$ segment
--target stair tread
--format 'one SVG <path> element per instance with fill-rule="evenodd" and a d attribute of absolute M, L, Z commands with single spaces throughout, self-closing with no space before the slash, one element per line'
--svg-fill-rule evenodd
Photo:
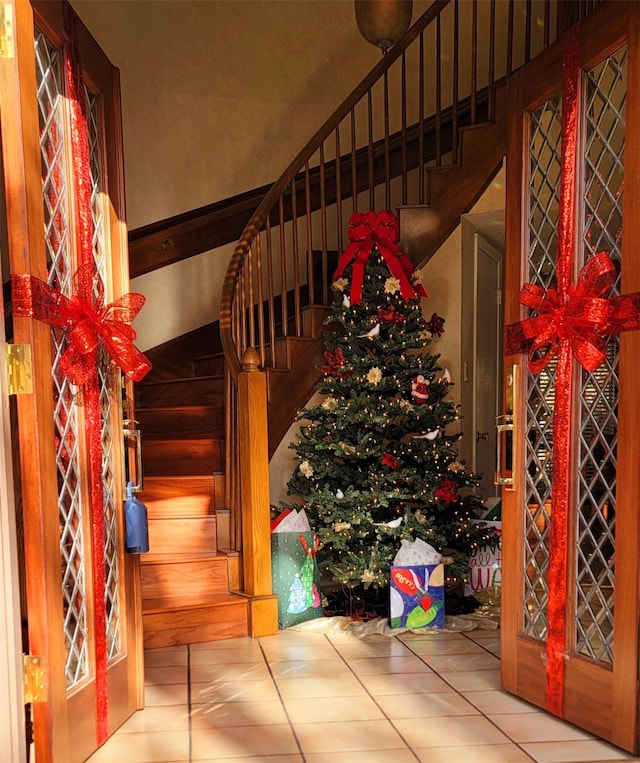
<path fill-rule="evenodd" d="M 209 404 L 187 405 L 177 405 L 171 404 L 169 405 L 137 406 L 136 413 L 147 412 L 169 411 L 182 412 L 192 412 L 205 411 L 212 409 L 224 408 L 224 404 Z"/>
<path fill-rule="evenodd" d="M 177 611 L 201 609 L 214 606 L 230 606 L 238 604 L 246 604 L 246 597 L 229 592 L 229 593 L 209 593 L 205 595 L 191 596 L 187 594 L 173 597 L 164 597 L 160 598 L 156 597 L 142 600 L 142 608 L 143 614 L 164 612 L 177 610 Z"/>
<path fill-rule="evenodd" d="M 197 377 L 192 376 L 167 379 L 163 379 L 147 382 L 142 381 L 138 383 L 138 387 L 149 387 L 194 382 L 195 379 L 199 382 L 208 380 L 215 381 L 219 381 L 224 379 L 224 374 L 211 374 Z"/>
<path fill-rule="evenodd" d="M 141 564 L 145 565 L 150 564 L 157 564 L 178 563 L 199 561 L 205 559 L 218 559 L 226 562 L 226 556 L 219 554 L 215 551 L 202 551 L 200 552 L 170 553 L 153 553 L 145 554 L 141 560 Z"/>

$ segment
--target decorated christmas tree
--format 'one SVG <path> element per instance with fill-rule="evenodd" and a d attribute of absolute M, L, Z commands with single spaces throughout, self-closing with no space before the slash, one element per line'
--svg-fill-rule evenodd
<path fill-rule="evenodd" d="M 334 296 L 325 339 L 325 363 L 317 389 L 323 401 L 300 412 L 301 430 L 294 444 L 297 465 L 288 484 L 289 495 L 297 496 L 322 542 L 316 558 L 322 571 L 328 570 L 336 582 L 349 589 L 360 586 L 387 587 L 390 567 L 403 539 L 421 538 L 447 557 L 449 576 L 465 577 L 470 552 L 493 539 L 490 531 L 475 522 L 482 505 L 471 490 L 478 480 L 460 461 L 454 444 L 461 434 L 447 434 L 446 428 L 460 417 L 455 403 L 447 397 L 452 382 L 449 372 L 438 366 L 438 357 L 424 349 L 443 333 L 444 320 L 435 313 L 427 320 L 422 313 L 420 297 L 427 295 L 408 259 L 397 247 L 398 229 L 396 217 L 388 212 L 352 215 L 349 233 L 351 243 L 339 261 L 333 285 Z"/>

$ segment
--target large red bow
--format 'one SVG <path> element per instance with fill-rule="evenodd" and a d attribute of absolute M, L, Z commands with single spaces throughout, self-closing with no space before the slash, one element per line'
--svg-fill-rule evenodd
<path fill-rule="evenodd" d="M 362 297 L 362 286 L 364 278 L 364 267 L 374 246 L 375 246 L 386 263 L 391 274 L 397 278 L 400 283 L 400 289 L 405 302 L 418 296 L 427 297 L 427 292 L 422 284 L 417 284 L 415 288 L 409 280 L 414 270 L 411 261 L 398 247 L 399 228 L 397 219 L 393 213 L 385 210 L 377 214 L 372 211 L 366 213 L 354 212 L 350 219 L 348 235 L 350 243 L 340 258 L 334 276 L 334 280 L 340 277 L 348 265 L 353 262 L 350 298 L 352 304 L 360 304 Z"/>
<path fill-rule="evenodd" d="M 605 348 L 604 335 L 640 328 L 640 294 L 633 294 L 607 299 L 602 297 L 615 281 L 615 267 L 607 252 L 601 252 L 590 259 L 581 270 L 576 286 L 570 285 L 564 297 L 554 289 L 545 290 L 535 284 L 524 283 L 520 295 L 520 303 L 537 311 L 539 315 L 509 325 L 505 328 L 504 347 L 506 355 L 529 350 L 528 368 L 533 373 L 540 373 L 558 353 L 560 340 L 567 339 L 574 355 L 582 367 L 592 372 L 605 360 Z"/>
<path fill-rule="evenodd" d="M 144 295 L 130 292 L 109 305 L 104 305 L 104 290 L 101 278 L 94 279 L 92 266 L 81 266 L 74 275 L 74 295 L 69 298 L 36 277 L 28 274 L 12 275 L 12 299 L 14 315 L 22 317 L 31 317 L 62 329 L 66 336 L 68 344 L 60 359 L 60 370 L 74 384 L 83 385 L 96 370 L 97 357 L 100 347 L 104 346 L 112 359 L 133 381 L 140 381 L 151 368 L 150 362 L 133 344 L 136 334 L 130 324 L 139 312 L 145 301 Z M 89 302 L 82 298 L 81 284 L 93 283 L 95 279 L 96 290 Z"/>

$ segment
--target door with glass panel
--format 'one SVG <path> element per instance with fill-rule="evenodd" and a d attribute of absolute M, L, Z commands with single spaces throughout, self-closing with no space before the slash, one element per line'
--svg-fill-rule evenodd
<path fill-rule="evenodd" d="M 502 684 L 505 689 L 628 750 L 637 751 L 638 679 L 638 531 L 640 435 L 637 386 L 640 369 L 640 331 L 636 330 L 639 301 L 621 296 L 640 291 L 640 177 L 638 7 L 636 3 L 607 3 L 577 26 L 546 57 L 522 70 L 510 87 L 510 136 L 507 170 L 504 409 L 499 476 L 503 484 Z"/>
<path fill-rule="evenodd" d="M 84 761 L 142 702 L 142 648 L 137 558 L 125 554 L 123 507 L 123 400 L 128 396 L 121 369 L 102 346 L 92 356 L 91 337 L 73 311 L 81 302 L 98 310 L 117 301 L 128 290 L 128 278 L 118 74 L 72 11 L 65 3 L 18 0 L 3 7 L 14 34 L 10 51 L 0 61 L 0 95 L 2 110 L 2 138 L 9 253 L 13 291 L 14 341 L 31 345 L 33 392 L 17 396 L 20 460 L 20 493 L 23 504 L 29 641 L 30 653 L 41 658 L 44 680 L 32 708 L 37 763 Z M 62 312 L 76 333 L 62 332 L 53 325 Z M 85 356 L 93 358 L 88 368 L 83 365 Z"/>

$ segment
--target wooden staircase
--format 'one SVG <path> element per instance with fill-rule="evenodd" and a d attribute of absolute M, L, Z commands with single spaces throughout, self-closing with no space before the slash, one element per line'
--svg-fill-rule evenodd
<path fill-rule="evenodd" d="M 225 505 L 224 442 L 224 381 L 221 375 L 154 381 L 138 385 L 136 392 L 138 418 L 143 433 L 144 483 L 140 498 L 148 508 L 150 553 L 141 556 L 141 579 L 144 641 L 145 649 L 241 636 L 248 633 L 247 598 L 231 591 L 239 588 L 237 557 L 220 546 L 229 546 L 229 513 Z"/>

